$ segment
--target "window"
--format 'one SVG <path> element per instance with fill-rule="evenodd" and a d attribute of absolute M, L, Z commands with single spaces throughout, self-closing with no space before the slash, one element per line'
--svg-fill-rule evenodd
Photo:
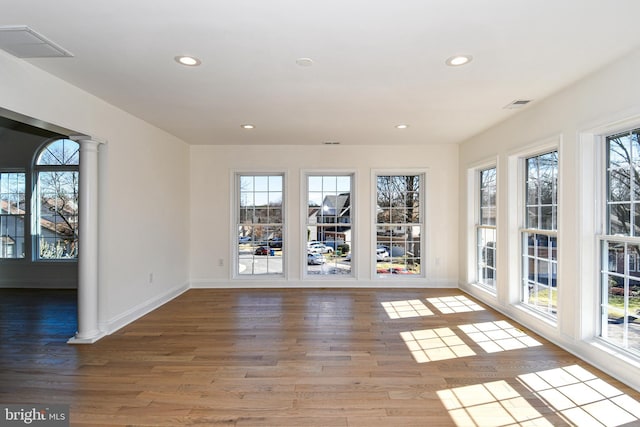
<path fill-rule="evenodd" d="M 25 215 L 26 211 L 25 196 L 25 172 L 1 172 L 0 178 L 0 258 L 25 258 Z"/>
<path fill-rule="evenodd" d="M 352 275 L 351 261 L 353 219 L 352 202 L 353 198 L 352 189 L 352 175 L 307 175 L 307 182 L 306 248 L 307 256 L 306 275 Z"/>
<path fill-rule="evenodd" d="M 239 174 L 236 178 L 238 201 L 236 217 L 236 228 L 238 232 L 237 243 L 238 251 L 236 273 L 239 276 L 278 275 L 283 274 L 283 255 L 285 250 L 283 238 L 284 223 L 283 208 L 284 192 L 283 188 L 284 178 L 282 174 L 245 175 Z"/>
<path fill-rule="evenodd" d="M 413 174 L 409 175 L 376 175 L 376 246 L 375 251 L 372 255 L 378 277 L 388 277 L 392 275 L 415 275 L 423 276 L 421 252 L 422 242 L 422 234 L 424 227 L 424 218 L 422 204 L 424 174 Z"/>
<path fill-rule="evenodd" d="M 557 198 L 558 176 L 558 151 L 553 151 L 525 159 L 525 224 L 521 232 L 522 245 L 523 297 L 522 301 L 533 309 L 553 317 L 557 317 L 557 221 L 558 203 Z"/>
<path fill-rule="evenodd" d="M 640 128 L 606 137 L 606 178 L 605 235 L 601 239 L 602 254 L 601 269 L 601 310 L 600 331 L 601 337 L 617 347 L 635 352 L 640 354 L 640 325 L 636 322 L 640 314 L 640 229 Z"/>
<path fill-rule="evenodd" d="M 497 240 L 496 219 L 497 172 L 496 168 L 493 167 L 479 171 L 479 207 L 478 218 L 476 228 L 476 240 L 477 250 L 476 254 L 477 266 L 477 283 L 491 289 L 495 289 L 496 281 L 496 244 Z"/>
<path fill-rule="evenodd" d="M 79 146 L 77 142 L 66 139 L 60 139 L 47 144 L 40 153 L 36 161 L 35 171 L 37 179 L 37 196 L 35 202 L 34 245 L 37 249 L 37 259 L 48 260 L 77 259 L 78 253 L 78 208 Z"/>

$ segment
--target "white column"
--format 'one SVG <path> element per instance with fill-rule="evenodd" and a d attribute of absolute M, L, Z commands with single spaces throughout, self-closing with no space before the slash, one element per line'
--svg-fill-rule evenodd
<path fill-rule="evenodd" d="M 78 332 L 67 342 L 73 344 L 88 344 L 96 341 L 105 335 L 98 327 L 98 172 L 98 148 L 101 142 L 89 137 L 72 138 L 80 144 L 79 179 L 79 248 L 78 259 Z"/>

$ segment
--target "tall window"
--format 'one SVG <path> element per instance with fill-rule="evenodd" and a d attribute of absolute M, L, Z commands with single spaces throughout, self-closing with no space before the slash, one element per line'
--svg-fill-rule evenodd
<path fill-rule="evenodd" d="M 496 239 L 497 235 L 496 228 L 496 221 L 497 169 L 495 167 L 479 171 L 479 206 L 478 219 L 476 227 L 477 257 L 477 283 L 495 290 L 496 272 Z"/>
<path fill-rule="evenodd" d="M 310 275 L 328 274 L 333 275 L 350 275 L 352 271 L 351 260 L 353 216 L 352 207 L 352 175 L 309 175 L 307 179 L 307 211 L 306 220 L 307 252 L 306 273 Z"/>
<path fill-rule="evenodd" d="M 399 274 L 408 275 L 423 275 L 421 249 L 421 242 L 424 225 L 424 216 L 422 212 L 422 186 L 424 178 L 423 173 L 413 175 L 377 175 L 376 180 L 377 187 L 376 202 L 376 247 L 375 252 L 372 256 L 375 263 L 378 277 L 386 277 Z"/>
<path fill-rule="evenodd" d="M 622 133 L 606 137 L 607 160 L 606 165 L 606 215 L 605 236 L 602 237 L 601 286 L 601 302 L 602 312 L 600 333 L 603 338 L 618 347 L 640 353 L 640 324 L 636 321 L 640 314 L 640 128 Z"/>
<path fill-rule="evenodd" d="M 26 211 L 25 196 L 25 172 L 4 172 L 0 174 L 0 258 L 25 258 L 25 215 Z"/>
<path fill-rule="evenodd" d="M 536 310 L 556 318 L 557 314 L 557 220 L 558 204 L 557 197 L 558 175 L 558 151 L 554 151 L 526 159 L 525 183 L 525 226 L 521 231 L 522 242 L 523 302 Z"/>
<path fill-rule="evenodd" d="M 283 274 L 283 254 L 285 249 L 283 239 L 284 222 L 283 215 L 283 203 L 284 197 L 283 182 L 284 178 L 282 174 L 256 174 L 254 175 L 237 175 L 238 200 L 239 202 L 236 216 L 238 236 L 237 240 L 238 252 L 236 274 L 240 276 L 249 276 L 279 274 Z"/>
<path fill-rule="evenodd" d="M 37 192 L 34 227 L 35 239 L 34 246 L 38 248 L 36 258 L 49 260 L 64 259 L 76 259 L 78 255 L 78 190 L 79 168 L 79 146 L 77 142 L 66 139 L 60 139 L 50 143 L 41 151 L 36 161 L 35 171 L 37 178 Z"/>

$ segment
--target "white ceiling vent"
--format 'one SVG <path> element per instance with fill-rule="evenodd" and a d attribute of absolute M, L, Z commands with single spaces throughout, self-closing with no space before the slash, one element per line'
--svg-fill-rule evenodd
<path fill-rule="evenodd" d="M 531 100 L 521 99 L 513 101 L 504 107 L 502 108 L 507 109 L 515 109 L 520 108 L 526 105 L 531 102 L 533 101 Z"/>
<path fill-rule="evenodd" d="M 72 57 L 73 54 L 30 28 L 26 26 L 0 26 L 0 48 L 13 55 L 19 58 L 41 58 L 64 57 Z"/>

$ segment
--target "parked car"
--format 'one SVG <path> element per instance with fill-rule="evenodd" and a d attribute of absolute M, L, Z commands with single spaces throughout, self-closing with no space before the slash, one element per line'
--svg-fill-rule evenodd
<path fill-rule="evenodd" d="M 389 259 L 389 252 L 383 247 L 378 247 L 376 250 L 376 260 L 379 261 L 385 261 Z"/>
<path fill-rule="evenodd" d="M 251 241 L 253 239 L 249 236 L 240 236 L 239 239 L 239 243 L 246 243 Z"/>
<path fill-rule="evenodd" d="M 334 249 L 333 248 L 322 243 L 317 242 L 310 245 L 308 245 L 308 252 L 313 253 L 323 253 L 321 254 L 329 253 L 333 253 Z"/>
<path fill-rule="evenodd" d="M 325 263 L 325 259 L 323 255 L 320 253 L 308 253 L 307 258 L 307 264 L 310 265 L 320 265 Z"/>
<path fill-rule="evenodd" d="M 269 250 L 268 248 L 264 246 L 257 247 L 254 253 L 256 255 L 267 255 L 269 254 Z"/>

